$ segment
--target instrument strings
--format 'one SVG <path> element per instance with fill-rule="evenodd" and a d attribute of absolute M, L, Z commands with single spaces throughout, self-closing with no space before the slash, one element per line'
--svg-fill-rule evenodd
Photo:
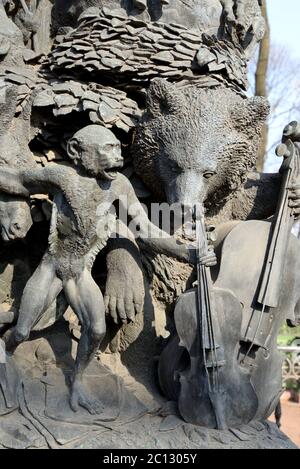
<path fill-rule="evenodd" d="M 209 392 L 211 392 L 210 378 L 207 363 L 205 346 L 205 342 L 206 338 L 205 337 L 205 328 L 203 312 L 202 304 L 201 300 L 203 296 L 203 292 L 201 290 L 201 267 L 199 261 L 197 264 L 197 273 L 198 283 L 197 287 L 198 311 L 199 334 L 199 335 L 202 339 L 202 343 L 201 345 L 203 357 L 203 361 L 207 377 Z"/>
<path fill-rule="evenodd" d="M 270 270 L 264 293 L 263 298 L 264 296 L 264 302 L 262 306 L 262 312 L 261 310 L 259 321 L 255 331 L 255 333 L 252 340 L 246 355 L 245 356 L 244 360 L 248 358 L 251 352 L 252 351 L 263 319 L 266 309 L 267 306 L 265 302 L 266 295 L 269 287 L 269 283 L 271 271 Z M 288 202 L 288 191 L 286 191 L 285 198 L 284 197 L 283 207 L 279 220 L 278 227 L 276 235 L 276 240 L 274 245 L 274 249 L 273 258 L 274 259 L 277 243 L 278 242 L 279 230 L 280 226 L 281 226 L 285 211 L 284 209 L 286 206 Z"/>
<path fill-rule="evenodd" d="M 219 373 L 217 355 L 217 349 L 215 340 L 214 327 L 212 317 L 211 300 L 206 267 L 201 265 L 199 261 L 197 265 L 198 287 L 198 301 L 199 315 L 202 321 L 199 321 L 200 331 L 202 338 L 202 344 L 203 360 L 208 380 L 209 391 L 213 390 L 215 393 L 219 387 Z M 201 237 L 206 241 L 206 232 L 204 228 L 203 220 L 196 222 L 196 229 L 198 241 L 199 258 L 201 254 Z M 211 360 L 212 358 L 212 384 L 207 362 L 206 351 L 206 330 L 209 342 L 209 349 L 212 353 Z M 203 311 L 203 307 L 201 303 L 201 297 L 204 301 L 205 305 L 205 311 Z"/>
<path fill-rule="evenodd" d="M 206 298 L 206 302 L 208 306 L 207 310 L 208 326 L 208 330 L 210 345 L 210 350 L 212 350 L 212 358 L 213 380 L 213 389 L 216 393 L 219 389 L 219 372 L 217 354 L 217 349 L 215 340 L 214 327 L 212 318 L 211 301 L 209 289 L 205 267 L 202 269 L 203 275 L 203 279 L 205 287 Z"/>
<path fill-rule="evenodd" d="M 290 184 L 293 179 L 294 175 L 299 173 L 300 166 L 299 155 L 293 158 L 293 166 L 291 171 L 287 179 L 286 184 L 284 199 L 281 205 L 280 212 L 279 216 L 276 223 L 274 231 L 276 232 L 276 236 L 274 246 L 272 258 L 272 264 L 275 257 L 276 249 L 280 232 L 280 229 L 284 220 L 284 218 L 288 218 L 288 215 L 292 216 L 294 211 L 293 209 L 289 209 L 289 189 Z M 263 318 L 267 306 L 266 301 L 266 297 L 269 286 L 270 280 L 271 271 L 270 269 L 263 296 L 264 299 L 258 325 L 244 360 L 248 358 L 254 346 Z"/>

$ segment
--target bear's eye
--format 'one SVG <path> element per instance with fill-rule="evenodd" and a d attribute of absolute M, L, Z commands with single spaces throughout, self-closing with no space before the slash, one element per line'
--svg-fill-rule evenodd
<path fill-rule="evenodd" d="M 216 173 L 212 171 L 208 171 L 204 173 L 203 176 L 205 179 L 209 179 L 215 175 Z"/>

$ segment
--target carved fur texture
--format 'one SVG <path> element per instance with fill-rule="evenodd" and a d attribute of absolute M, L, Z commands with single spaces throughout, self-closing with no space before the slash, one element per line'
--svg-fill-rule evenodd
<path fill-rule="evenodd" d="M 228 89 L 221 87 L 214 89 L 199 89 L 193 86 L 182 89 L 161 79 L 157 79 L 152 84 L 148 93 L 147 110 L 137 130 L 132 153 L 136 171 L 148 187 L 162 200 L 166 199 L 170 203 L 176 202 L 193 205 L 196 201 L 200 202 L 205 201 L 211 213 L 217 214 L 228 200 L 243 187 L 249 172 L 254 169 L 262 126 L 269 112 L 269 105 L 264 98 L 246 98 Z M 209 179 L 205 178 L 209 172 L 216 173 Z"/>

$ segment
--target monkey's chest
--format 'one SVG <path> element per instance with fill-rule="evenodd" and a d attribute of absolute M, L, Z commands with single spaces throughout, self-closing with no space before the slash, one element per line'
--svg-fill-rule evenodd
<path fill-rule="evenodd" d="M 74 217 L 72 212 L 67 207 L 63 210 L 57 211 L 56 220 L 56 227 L 58 235 L 58 236 L 62 238 L 67 237 L 74 235 L 77 231 L 77 225 L 75 217 Z"/>
<path fill-rule="evenodd" d="M 73 197 L 71 206 L 62 193 L 55 195 L 54 202 L 49 241 L 50 247 L 50 251 L 55 258 L 57 274 L 63 278 L 75 275 L 84 268 L 91 269 L 96 256 L 106 245 L 108 240 L 115 228 L 116 220 L 116 216 L 110 212 L 111 203 L 100 195 L 102 193 L 89 191 L 89 197 L 83 196 L 80 201 Z"/>
<path fill-rule="evenodd" d="M 66 239 L 71 240 L 75 240 L 76 238 L 83 239 L 91 236 L 95 232 L 96 224 L 96 214 L 100 203 L 101 205 L 101 197 L 91 190 L 88 192 L 89 196 L 87 198 L 87 193 L 75 192 L 69 197 L 61 193 L 57 194 L 54 199 L 54 206 L 52 216 L 52 231 L 56 233 L 57 237 L 62 240 Z"/>

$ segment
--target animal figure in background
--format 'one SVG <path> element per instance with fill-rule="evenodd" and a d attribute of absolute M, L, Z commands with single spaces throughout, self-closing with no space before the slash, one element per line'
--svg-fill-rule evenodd
<path fill-rule="evenodd" d="M 19 168 L 25 169 L 32 168 L 36 166 L 32 153 L 30 152 L 28 144 L 30 140 L 30 125 L 31 103 L 29 103 L 21 116 L 15 118 L 17 102 L 17 87 L 12 86 L 3 90 L 2 95 L 0 111 L 0 167 Z M 1 193 L 0 198 L 0 220 L 1 236 L 4 241 L 11 241 L 25 238 L 32 224 L 32 219 L 29 199 L 18 195 L 9 195 Z"/>

